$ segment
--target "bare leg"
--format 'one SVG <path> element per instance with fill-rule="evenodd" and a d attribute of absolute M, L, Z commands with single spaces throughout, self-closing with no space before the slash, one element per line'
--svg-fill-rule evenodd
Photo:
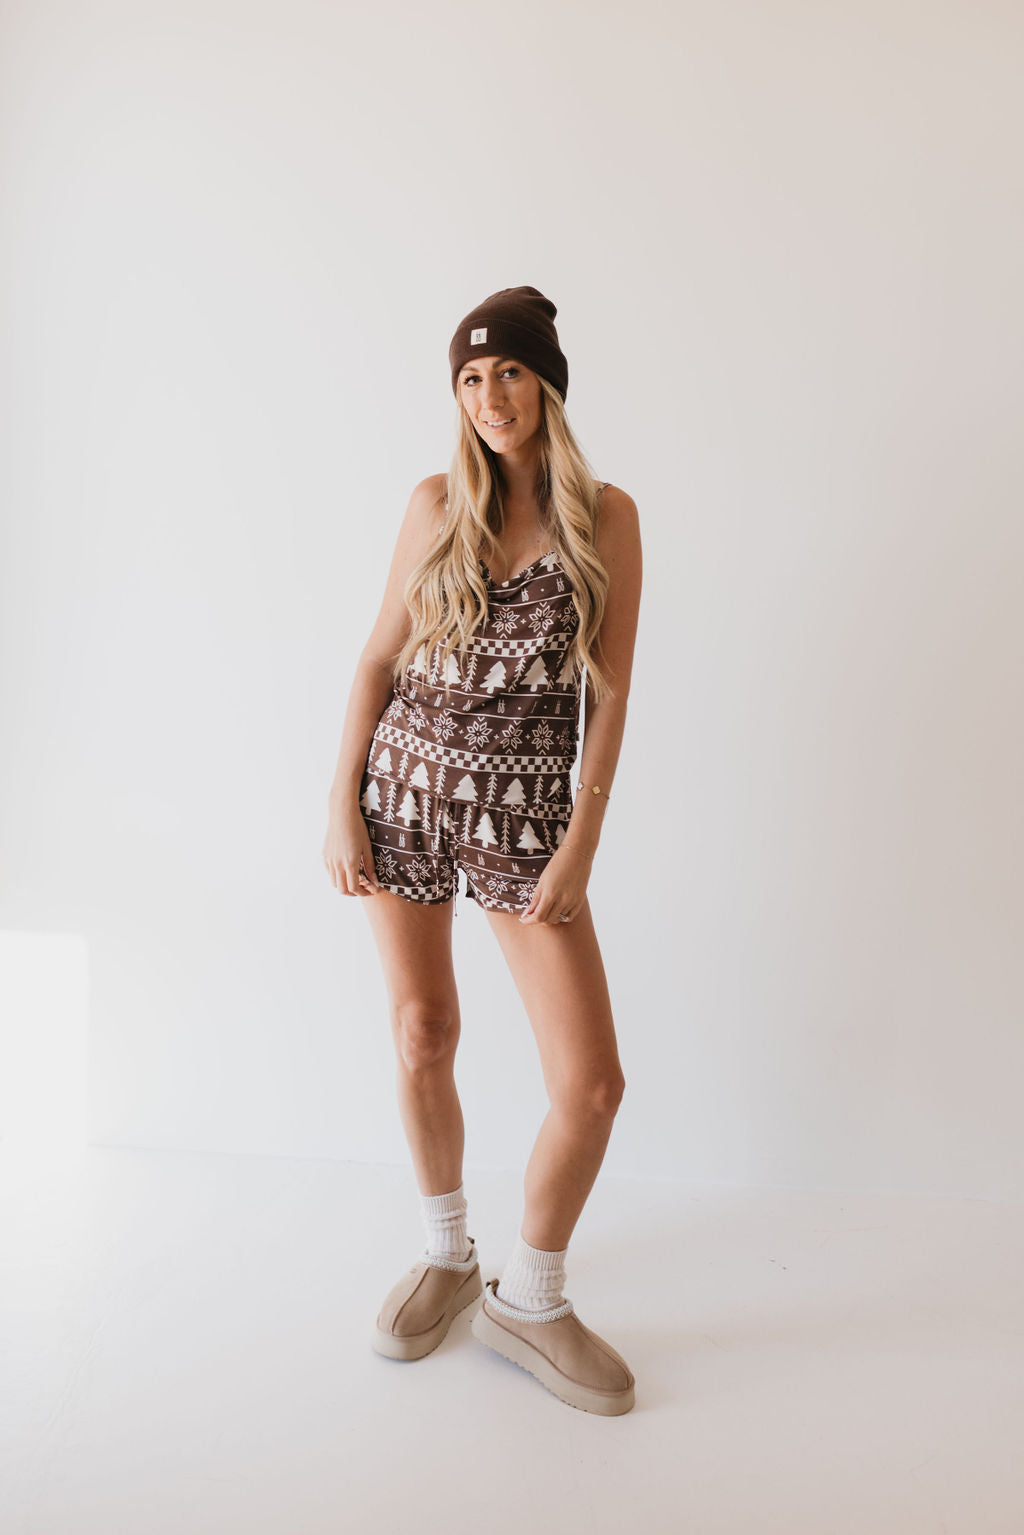
<path fill-rule="evenodd" d="M 486 913 L 507 961 L 539 1047 L 542 1069 L 551 1107 L 540 1128 L 524 1177 L 525 1209 L 521 1235 L 529 1245 L 547 1250 L 565 1249 L 601 1166 L 624 1087 L 605 972 L 588 899 L 571 923 L 522 925 L 514 914 L 491 910 Z"/>
<path fill-rule="evenodd" d="M 454 1080 L 454 1061 L 461 1030 L 461 1020 L 451 952 L 452 901 L 428 906 L 389 892 L 381 891 L 362 899 L 380 955 L 389 1001 L 390 1019 L 396 1056 L 398 1105 L 421 1195 L 451 1192 L 463 1182 L 464 1120 Z"/>

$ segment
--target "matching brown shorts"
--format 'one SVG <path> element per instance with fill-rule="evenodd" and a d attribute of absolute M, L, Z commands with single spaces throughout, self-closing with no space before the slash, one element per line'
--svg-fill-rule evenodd
<path fill-rule="evenodd" d="M 368 772 L 361 787 L 360 805 L 370 834 L 377 880 L 388 891 L 424 904 L 438 904 L 456 898 L 460 866 L 466 876 L 465 896 L 485 908 L 520 913 L 529 905 L 541 874 L 564 837 L 572 805 L 542 804 L 520 810 L 485 806 L 444 799 L 404 786 L 382 806 L 367 802 Z"/>

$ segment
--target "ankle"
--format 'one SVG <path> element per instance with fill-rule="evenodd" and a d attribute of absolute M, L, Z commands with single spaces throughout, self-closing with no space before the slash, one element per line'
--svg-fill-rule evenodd
<path fill-rule="evenodd" d="M 467 1231 L 468 1205 L 462 1183 L 457 1188 L 445 1194 L 431 1195 L 420 1195 L 421 1211 L 427 1242 L 427 1252 L 433 1256 L 446 1257 L 461 1261 L 467 1260 L 472 1250 Z"/>
<path fill-rule="evenodd" d="M 526 1242 L 520 1232 L 508 1261 L 503 1270 L 496 1292 L 497 1298 L 521 1310 L 538 1312 L 547 1310 L 564 1302 L 563 1290 L 566 1280 L 565 1264 L 568 1248 L 557 1250 L 536 1249 Z"/>

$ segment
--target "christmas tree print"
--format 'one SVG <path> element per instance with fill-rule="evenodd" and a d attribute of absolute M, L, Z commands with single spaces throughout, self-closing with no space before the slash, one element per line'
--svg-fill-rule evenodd
<path fill-rule="evenodd" d="M 550 825 L 546 820 L 542 824 L 542 832 L 545 845 L 549 853 L 553 853 L 555 851 L 551 836 Z"/>
<path fill-rule="evenodd" d="M 424 677 L 428 675 L 426 649 L 424 644 L 421 644 L 417 651 L 410 669 L 413 673 Z"/>
<path fill-rule="evenodd" d="M 497 778 L 495 774 L 491 773 L 488 778 L 485 800 L 485 804 L 493 804 L 495 795 L 497 790 Z"/>
<path fill-rule="evenodd" d="M 534 808 L 539 808 L 542 803 L 543 785 L 543 778 L 538 774 L 535 780 L 534 803 Z"/>
<path fill-rule="evenodd" d="M 453 652 L 448 659 L 445 675 L 445 680 L 450 683 L 461 684 L 462 680 L 455 657 Z"/>
<path fill-rule="evenodd" d="M 425 796 L 423 800 L 423 811 L 422 828 L 425 834 L 430 834 L 431 828 L 432 801 L 429 796 Z"/>
<path fill-rule="evenodd" d="M 536 692 L 539 687 L 548 685 L 549 677 L 542 656 L 538 655 L 535 659 L 526 676 L 525 681 L 532 692 Z"/>
<path fill-rule="evenodd" d="M 415 820 L 421 820 L 414 795 L 410 789 L 406 789 L 405 795 L 398 811 L 398 818 L 403 820 L 407 827 Z"/>
<path fill-rule="evenodd" d="M 524 824 L 523 831 L 516 846 L 528 852 L 542 851 L 543 844 L 536 834 L 531 823 L 528 819 Z"/>
<path fill-rule="evenodd" d="M 397 782 L 392 781 L 389 785 L 385 808 L 385 819 L 392 822 L 395 818 L 394 813 L 394 805 L 398 787 Z"/>
<path fill-rule="evenodd" d="M 548 791 L 548 797 L 549 801 L 554 801 L 560 799 L 563 793 L 563 786 L 561 778 L 555 776 L 551 781 Z"/>
<path fill-rule="evenodd" d="M 414 771 L 409 780 L 411 786 L 422 789 L 429 790 L 430 785 L 428 771 L 424 762 L 420 761 Z"/>
<path fill-rule="evenodd" d="M 502 829 L 500 845 L 501 852 L 507 856 L 510 851 L 510 844 L 509 829 L 510 819 L 508 815 L 502 816 Z"/>
<path fill-rule="evenodd" d="M 506 668 L 502 661 L 496 660 L 481 685 L 481 690 L 493 695 L 496 690 L 504 687 L 506 682 Z"/>
<path fill-rule="evenodd" d="M 366 812 L 371 814 L 380 810 L 380 793 L 379 786 L 375 779 L 371 778 L 360 802 Z"/>
<path fill-rule="evenodd" d="M 398 774 L 398 778 L 403 781 L 405 780 L 406 771 L 408 763 L 408 752 L 403 750 L 399 765 Z"/>
<path fill-rule="evenodd" d="M 470 839 L 472 810 L 470 806 L 467 805 L 462 828 L 462 843 L 467 846 Z"/>
<path fill-rule="evenodd" d="M 523 785 L 517 776 L 508 787 L 502 797 L 502 804 L 509 806 L 525 806 L 527 802 Z"/>
<path fill-rule="evenodd" d="M 571 650 L 567 648 L 563 665 L 556 679 L 557 685 L 563 687 L 569 687 L 574 683 L 575 674 Z"/>
<path fill-rule="evenodd" d="M 443 796 L 446 769 L 443 763 L 439 763 L 435 779 L 434 790 L 435 794 L 439 797 Z"/>
<path fill-rule="evenodd" d="M 469 800 L 476 801 L 478 797 L 476 786 L 472 776 L 467 773 L 462 778 L 450 796 L 454 800 Z"/>
<path fill-rule="evenodd" d="M 564 841 L 566 836 L 566 829 L 560 822 L 556 829 L 555 838 L 556 846 L 560 847 Z"/>
<path fill-rule="evenodd" d="M 477 657 L 474 653 L 470 659 L 465 675 L 464 686 L 467 691 L 471 689 L 477 666 Z"/>
<path fill-rule="evenodd" d="M 486 848 L 497 846 L 498 840 L 490 814 L 485 811 L 481 816 L 478 822 L 473 838 Z"/>
<path fill-rule="evenodd" d="M 382 776 L 390 776 L 393 772 L 393 764 L 389 748 L 385 746 L 377 758 L 374 766 L 376 772 Z"/>

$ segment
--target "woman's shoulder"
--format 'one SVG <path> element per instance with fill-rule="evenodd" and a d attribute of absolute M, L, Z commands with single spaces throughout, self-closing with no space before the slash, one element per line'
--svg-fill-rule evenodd
<path fill-rule="evenodd" d="M 599 524 L 608 521 L 635 524 L 638 519 L 638 510 L 632 497 L 623 489 L 609 482 L 598 482 L 598 502 Z"/>
<path fill-rule="evenodd" d="M 423 527 L 428 543 L 441 532 L 447 512 L 447 474 L 440 473 L 427 476 L 415 485 L 410 496 L 409 507 Z"/>
<path fill-rule="evenodd" d="M 596 541 L 599 554 L 604 561 L 611 557 L 618 559 L 628 552 L 639 554 L 640 537 L 638 509 L 634 500 L 625 490 L 609 482 L 604 482 L 599 490 Z"/>

